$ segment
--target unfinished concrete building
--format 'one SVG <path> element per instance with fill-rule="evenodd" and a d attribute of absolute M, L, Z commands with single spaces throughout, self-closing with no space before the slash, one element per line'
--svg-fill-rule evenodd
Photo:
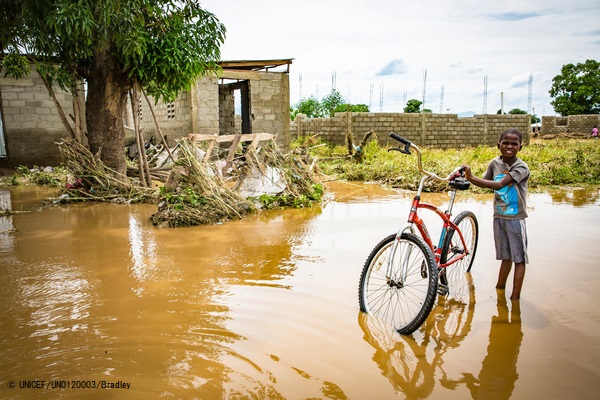
<path fill-rule="evenodd" d="M 218 76 L 205 76 L 194 83 L 190 91 L 183 91 L 174 102 L 167 104 L 160 102 L 153 107 L 160 129 L 171 147 L 179 139 L 191 133 L 206 134 L 259 133 L 263 132 L 277 134 L 277 144 L 284 149 L 289 148 L 290 106 L 289 71 L 292 59 L 221 61 L 222 74 Z M 0 77 L 0 166 L 14 167 L 20 165 L 60 165 L 61 159 L 58 148 L 54 143 L 68 136 L 58 116 L 55 106 L 38 74 L 32 69 L 32 73 L 26 78 L 18 80 Z M 142 133 L 146 139 L 157 136 L 156 127 L 149 106 L 142 100 L 139 105 Z M 56 88 L 57 99 L 67 115 L 72 114 L 72 95 Z M 131 112 L 124 117 L 127 126 L 133 126 Z"/>

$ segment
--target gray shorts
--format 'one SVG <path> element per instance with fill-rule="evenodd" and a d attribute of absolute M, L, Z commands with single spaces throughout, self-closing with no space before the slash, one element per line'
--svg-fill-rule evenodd
<path fill-rule="evenodd" d="M 505 219 L 495 218 L 493 224 L 494 235 L 496 254 L 496 260 L 503 260 L 510 259 L 515 263 L 528 263 L 527 246 L 527 241 L 526 224 L 524 219 Z"/>

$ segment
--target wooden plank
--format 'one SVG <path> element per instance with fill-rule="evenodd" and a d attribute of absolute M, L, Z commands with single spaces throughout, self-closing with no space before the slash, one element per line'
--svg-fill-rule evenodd
<path fill-rule="evenodd" d="M 226 173 L 230 167 L 234 157 L 235 153 L 235 152 L 240 141 L 242 136 L 243 135 L 239 133 L 237 134 L 236 134 L 231 146 L 230 146 L 227 158 L 226 159 L 226 163 L 223 172 Z"/>
<path fill-rule="evenodd" d="M 220 143 L 233 142 L 236 138 L 235 134 L 226 135 L 206 134 L 189 134 L 188 139 L 195 142 L 210 141 L 214 141 Z M 265 133 L 253 133 L 251 134 L 242 134 L 240 140 L 242 142 L 246 142 L 253 141 L 256 139 L 259 141 L 273 140 L 276 136 L 275 134 Z"/>
<path fill-rule="evenodd" d="M 214 140 L 219 135 L 215 134 L 189 134 L 188 137 L 189 140 L 201 142 L 200 141 Z"/>
<path fill-rule="evenodd" d="M 220 78 L 225 79 L 235 79 L 252 80 L 257 81 L 263 79 L 259 72 L 244 70 L 223 70 Z"/>

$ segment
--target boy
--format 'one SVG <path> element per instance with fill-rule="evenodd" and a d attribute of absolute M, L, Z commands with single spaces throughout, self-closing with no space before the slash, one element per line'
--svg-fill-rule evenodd
<path fill-rule="evenodd" d="M 502 260 L 496 289 L 504 289 L 513 264 L 515 264 L 513 289 L 511 300 L 519 300 L 525 273 L 525 265 L 528 261 L 527 252 L 527 238 L 525 220 L 527 216 L 526 207 L 527 186 L 530 173 L 528 165 L 516 156 L 521 147 L 522 134 L 518 129 L 507 129 L 501 133 L 498 146 L 501 155 L 491 161 L 482 179 L 473 175 L 469 166 L 464 164 L 465 178 L 477 186 L 494 190 L 494 220 L 493 224 L 496 253 L 496 260 Z"/>

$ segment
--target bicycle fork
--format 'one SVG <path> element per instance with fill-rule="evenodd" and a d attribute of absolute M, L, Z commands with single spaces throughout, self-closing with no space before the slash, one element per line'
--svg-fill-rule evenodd
<path fill-rule="evenodd" d="M 410 245 L 402 254 L 402 258 L 400 264 L 400 273 L 395 281 L 392 276 L 393 264 L 402 234 L 406 231 L 410 231 L 411 233 L 415 233 L 413 223 L 408 223 L 398 231 L 392 249 L 391 255 L 387 263 L 386 277 L 387 283 L 390 287 L 395 287 L 399 289 L 403 288 L 408 274 L 408 265 L 413 248 Z M 422 276 L 424 270 L 426 274 L 426 266 L 421 266 Z"/>

